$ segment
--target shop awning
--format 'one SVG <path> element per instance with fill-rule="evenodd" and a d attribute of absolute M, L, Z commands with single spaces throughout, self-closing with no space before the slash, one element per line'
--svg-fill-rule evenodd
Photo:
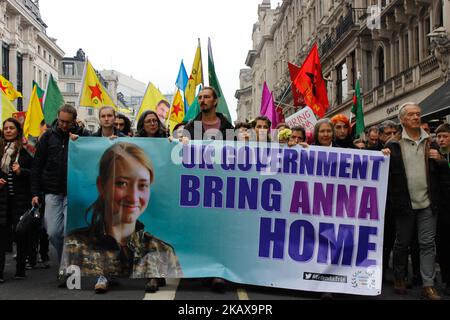
<path fill-rule="evenodd" d="M 422 109 L 422 117 L 424 121 L 430 120 L 434 118 L 438 118 L 443 117 L 450 114 L 450 81 L 447 81 L 446 83 L 421 102 L 420 105 Z"/>

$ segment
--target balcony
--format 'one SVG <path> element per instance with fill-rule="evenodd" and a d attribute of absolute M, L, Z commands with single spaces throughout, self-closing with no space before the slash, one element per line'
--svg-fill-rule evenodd
<path fill-rule="evenodd" d="M 350 30 L 354 30 L 353 29 L 358 26 L 355 23 L 355 11 L 349 10 L 346 16 L 341 19 L 341 20 L 331 35 L 327 35 L 325 39 L 319 47 L 319 53 L 322 58 L 327 55 L 345 39 Z"/>

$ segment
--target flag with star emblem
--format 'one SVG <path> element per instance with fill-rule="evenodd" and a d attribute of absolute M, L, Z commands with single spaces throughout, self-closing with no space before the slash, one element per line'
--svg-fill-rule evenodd
<path fill-rule="evenodd" d="M 170 117 L 169 121 L 170 131 L 172 133 L 175 126 L 180 123 L 184 121 L 183 120 L 185 116 L 185 111 L 183 97 L 179 89 L 178 89 L 174 97 L 174 98 L 170 113 Z"/>
<path fill-rule="evenodd" d="M 32 94 L 28 108 L 27 114 L 24 126 L 24 135 L 27 139 L 30 136 L 35 137 L 39 137 L 41 133 L 40 126 L 41 122 L 44 120 L 44 116 L 37 92 L 37 88 L 38 87 L 34 86 Z"/>
<path fill-rule="evenodd" d="M 3 123 L 3 121 L 9 118 L 13 117 L 13 114 L 18 112 L 10 100 L 6 97 L 0 89 L 0 97 L 1 95 L 0 104 L 0 117 L 1 115 L 0 123 Z"/>
<path fill-rule="evenodd" d="M 198 85 L 203 84 L 202 60 L 201 51 L 200 38 L 194 61 L 190 77 L 189 76 L 188 84 L 185 90 L 185 95 L 187 103 L 190 107 L 192 105 L 195 99 L 196 95 L 196 90 Z"/>
<path fill-rule="evenodd" d="M 1 75 L 0 76 L 0 88 L 5 97 L 6 97 L 11 101 L 13 101 L 17 99 L 18 98 L 22 98 L 22 94 L 16 90 L 15 89 L 10 81 L 5 78 Z"/>
<path fill-rule="evenodd" d="M 81 93 L 80 95 L 79 106 L 83 107 L 94 108 L 101 108 L 105 106 L 110 106 L 116 108 L 115 104 L 110 96 L 107 91 L 101 83 L 91 63 L 87 59 L 86 62 L 84 76 L 84 80 L 83 80 Z"/>

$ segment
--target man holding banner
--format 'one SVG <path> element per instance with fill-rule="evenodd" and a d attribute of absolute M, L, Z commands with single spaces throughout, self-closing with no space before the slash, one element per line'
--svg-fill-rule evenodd
<path fill-rule="evenodd" d="M 445 171 L 439 172 L 439 162 L 429 159 L 430 145 L 429 135 L 421 127 L 421 107 L 415 103 L 406 103 L 399 109 L 399 118 L 404 130 L 400 141 L 391 140 L 387 146 L 391 152 L 391 160 L 388 199 L 390 209 L 395 213 L 396 237 L 394 248 L 394 292 L 403 295 L 407 294 L 405 281 L 407 273 L 408 253 L 416 223 L 420 247 L 420 267 L 423 283 L 422 299 L 430 300 L 440 300 L 441 298 L 434 286 L 436 274 L 435 264 L 436 258 L 436 246 L 435 242 L 437 215 L 440 209 L 440 201 L 439 197 L 443 179 L 445 179 Z"/>
<path fill-rule="evenodd" d="M 225 140 L 227 136 L 227 130 L 234 130 L 233 125 L 221 114 L 216 112 L 219 100 L 218 99 L 218 95 L 216 89 L 212 87 L 204 87 L 198 95 L 198 102 L 202 113 L 193 121 L 191 121 L 186 125 L 185 130 L 190 133 L 190 138 L 194 140 L 206 140 L 209 138 L 214 138 L 214 140 Z M 214 278 L 212 281 L 212 290 L 214 291 L 223 293 L 225 290 L 225 281 L 220 278 Z"/>
<path fill-rule="evenodd" d="M 67 180 L 68 158 L 68 146 L 70 137 L 74 135 L 83 136 L 90 136 L 90 132 L 84 129 L 79 128 L 76 123 L 77 115 L 76 109 L 70 105 L 65 105 L 60 108 L 57 121 L 53 125 L 41 138 L 38 144 L 31 174 L 31 178 L 32 206 L 39 206 L 41 202 L 42 197 L 45 197 L 45 222 L 51 243 L 56 248 L 58 255 L 58 260 L 60 263 L 63 249 L 64 235 L 64 230 L 67 212 Z"/>

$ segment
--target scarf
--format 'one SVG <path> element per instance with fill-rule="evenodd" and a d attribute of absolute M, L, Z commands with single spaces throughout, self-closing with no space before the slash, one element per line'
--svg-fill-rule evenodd
<path fill-rule="evenodd" d="M 1 160 L 1 169 L 5 174 L 9 174 L 10 168 L 13 162 L 13 156 L 16 150 L 15 146 L 15 142 L 9 142 L 11 143 L 7 143 L 5 147 L 3 156 Z M 14 159 L 15 162 L 18 159 Z"/>

